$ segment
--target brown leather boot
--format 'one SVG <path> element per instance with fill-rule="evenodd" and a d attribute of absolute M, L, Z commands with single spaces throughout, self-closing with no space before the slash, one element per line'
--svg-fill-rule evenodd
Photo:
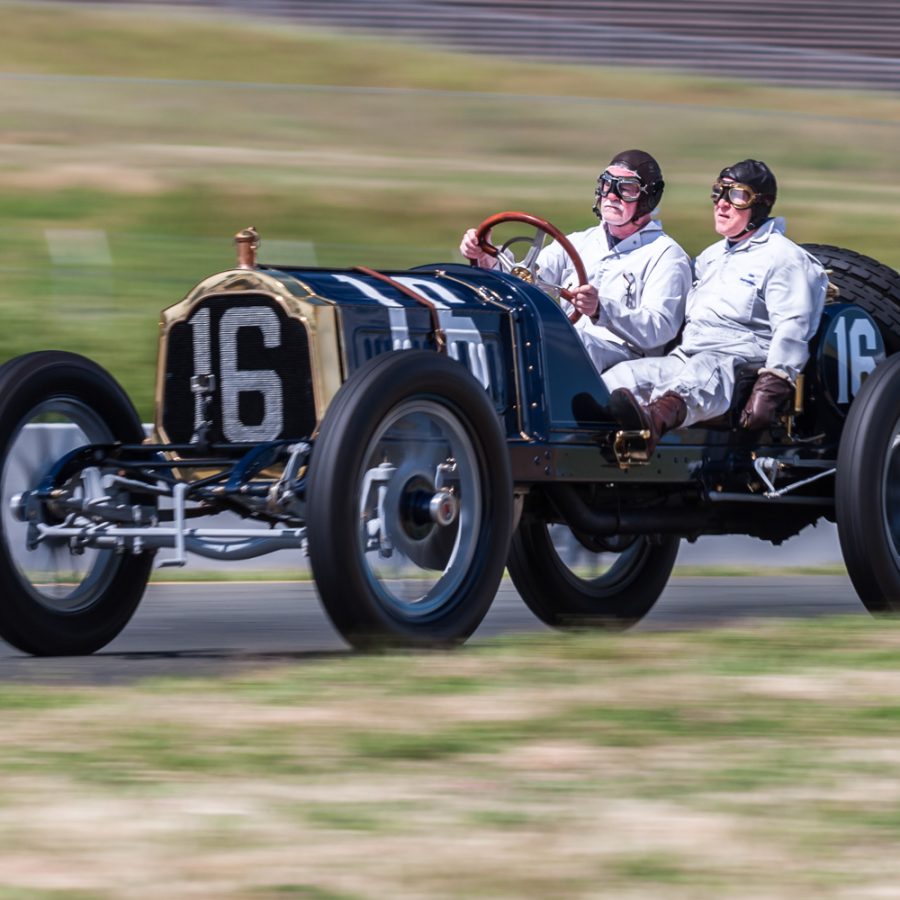
<path fill-rule="evenodd" d="M 651 435 L 652 447 L 654 447 L 662 435 L 671 430 L 680 426 L 685 420 L 687 413 L 687 406 L 682 397 L 673 392 L 669 391 L 650 403 L 647 408 L 651 423 Z"/>
<path fill-rule="evenodd" d="M 631 392 L 622 387 L 613 391 L 610 396 L 610 409 L 623 427 L 630 430 L 647 430 L 650 434 L 647 443 L 647 455 L 652 454 L 661 436 L 667 432 L 679 426 L 685 421 L 687 410 L 685 401 L 674 392 L 667 392 L 645 407 L 641 405 Z"/>

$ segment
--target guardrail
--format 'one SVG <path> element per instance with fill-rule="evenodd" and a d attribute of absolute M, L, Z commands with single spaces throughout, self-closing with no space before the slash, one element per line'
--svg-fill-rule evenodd
<path fill-rule="evenodd" d="M 356 33 L 369 33 L 463 51 L 586 64 L 596 63 L 682 70 L 810 87 L 859 87 L 900 90 L 900 5 L 893 0 L 870 0 L 855 5 L 836 0 L 757 0 L 752 4 L 723 6 L 719 0 L 633 0 L 624 4 L 615 0 L 574 0 L 565 4 L 551 4 L 543 0 L 421 0 L 415 2 L 356 0 L 257 0 L 252 4 L 227 0 L 166 0 L 166 5 L 223 11 L 233 14 L 280 18 Z M 160 0 L 126 0 L 119 5 L 155 5 Z"/>

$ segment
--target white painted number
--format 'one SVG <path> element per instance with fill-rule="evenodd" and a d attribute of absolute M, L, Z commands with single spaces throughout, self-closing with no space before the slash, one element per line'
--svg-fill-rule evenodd
<path fill-rule="evenodd" d="M 878 335 L 872 322 L 867 318 L 854 318 L 848 328 L 846 316 L 840 316 L 835 326 L 835 335 L 837 342 L 837 358 L 839 387 L 837 402 L 843 404 L 848 403 L 858 392 L 864 377 L 874 370 L 879 360 Z"/>
<path fill-rule="evenodd" d="M 281 345 L 281 324 L 275 311 L 265 306 L 232 308 L 223 314 L 218 328 L 218 341 L 220 360 L 219 380 L 221 395 L 223 438 L 233 442 L 252 442 L 276 439 L 283 427 L 284 398 L 282 380 L 276 371 L 269 369 L 240 369 L 238 362 L 237 334 L 241 328 L 254 328 L 261 332 L 264 346 L 271 349 Z M 211 329 L 209 309 L 202 309 L 190 319 L 193 336 L 194 375 L 211 374 Z M 240 417 L 240 395 L 253 392 L 261 396 L 263 407 L 262 420 L 256 424 L 245 424 Z M 195 397 L 195 434 L 199 431 L 203 421 L 203 399 L 198 393 Z"/>

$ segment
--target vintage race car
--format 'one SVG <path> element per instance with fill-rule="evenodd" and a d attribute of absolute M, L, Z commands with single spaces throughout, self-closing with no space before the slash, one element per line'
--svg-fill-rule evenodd
<path fill-rule="evenodd" d="M 790 414 L 772 431 L 749 433 L 736 427 L 736 415 L 668 434 L 650 455 L 644 433 L 626 431 L 608 411 L 608 394 L 554 295 L 559 288 L 540 284 L 533 261 L 546 236 L 566 240 L 550 223 L 523 213 L 505 213 L 482 222 L 480 239 L 503 263 L 497 271 L 446 263 L 390 273 L 359 267 L 339 271 L 258 265 L 254 230 L 238 234 L 238 267 L 208 278 L 161 316 L 154 430 L 148 438 L 128 397 L 109 374 L 83 356 L 46 350 L 11 359 L 0 368 L 0 637 L 31 654 L 82 654 L 104 647 L 126 625 L 142 595 L 153 565 L 184 565 L 188 552 L 216 560 L 245 559 L 288 547 L 306 553 L 324 608 L 352 646 L 453 644 L 470 636 L 488 610 L 506 567 L 529 608 L 551 626 L 625 627 L 647 613 L 667 583 L 681 539 L 735 532 L 779 543 L 820 518 L 836 520 L 847 568 L 862 601 L 873 611 L 900 607 L 900 276 L 872 259 L 836 247 L 812 246 L 840 293 L 828 303 Z M 530 232 L 497 248 L 490 243 L 490 229 L 508 221 L 524 223 Z M 756 375 L 740 377 L 736 409 Z"/>

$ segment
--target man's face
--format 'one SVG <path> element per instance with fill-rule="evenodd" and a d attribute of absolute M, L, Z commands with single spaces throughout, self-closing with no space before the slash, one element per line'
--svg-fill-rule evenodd
<path fill-rule="evenodd" d="M 725 195 L 714 203 L 714 226 L 716 231 L 725 238 L 734 238 L 746 231 L 753 213 L 753 208 L 737 209 L 728 202 Z M 727 183 L 730 179 L 722 179 Z"/>
<path fill-rule="evenodd" d="M 600 208 L 603 220 L 608 224 L 614 226 L 623 225 L 631 221 L 636 212 L 638 201 L 626 202 L 622 200 L 610 190 L 600 201 Z M 631 176 L 635 177 L 636 173 L 629 169 L 621 166 L 611 166 L 605 170 L 614 176 L 621 177 Z"/>

